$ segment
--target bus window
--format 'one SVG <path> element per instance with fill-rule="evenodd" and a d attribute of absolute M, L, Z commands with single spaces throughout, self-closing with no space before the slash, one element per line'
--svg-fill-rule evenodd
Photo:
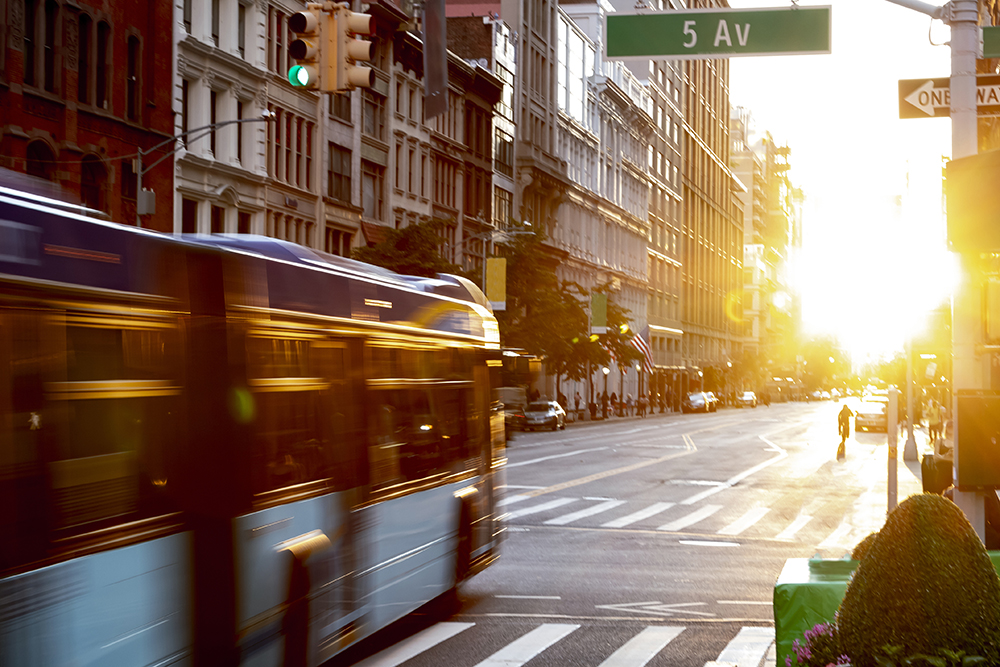
<path fill-rule="evenodd" d="M 445 457 L 442 451 L 442 441 L 440 425 L 432 411 L 429 393 L 426 389 L 381 389 L 372 392 L 373 401 L 370 415 L 372 439 L 369 454 L 372 490 L 377 491 L 402 483 L 421 480 L 445 471 Z"/>
<path fill-rule="evenodd" d="M 317 373 L 329 382 L 329 388 L 324 399 L 323 419 L 324 445 L 330 450 L 328 475 L 332 481 L 334 490 L 344 490 L 362 485 L 367 477 L 363 425 L 359 413 L 361 405 L 353 385 L 354 379 L 350 372 L 351 346 L 356 344 L 350 341 L 321 341 L 313 345 L 312 353 Z"/>

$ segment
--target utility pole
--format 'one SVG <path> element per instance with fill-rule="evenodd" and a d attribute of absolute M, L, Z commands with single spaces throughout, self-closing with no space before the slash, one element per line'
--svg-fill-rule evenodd
<path fill-rule="evenodd" d="M 941 20 L 951 26 L 951 41 L 950 116 L 952 124 L 952 160 L 978 154 L 976 80 L 976 61 L 979 45 L 978 5 L 976 0 L 953 0 L 944 6 L 938 7 L 914 0 L 888 0 L 894 3 Z M 961 426 L 957 420 L 957 395 L 960 390 L 979 390 L 988 388 L 988 360 L 985 355 L 976 355 L 976 347 L 980 342 L 982 326 L 981 297 L 982 278 L 977 252 L 964 252 L 960 254 L 961 277 L 952 302 L 952 350 L 953 358 L 952 413 L 955 419 L 955 460 L 958 461 L 958 433 Z M 981 539 L 985 539 L 985 505 L 983 493 L 955 489 L 954 502 L 961 508 Z"/>

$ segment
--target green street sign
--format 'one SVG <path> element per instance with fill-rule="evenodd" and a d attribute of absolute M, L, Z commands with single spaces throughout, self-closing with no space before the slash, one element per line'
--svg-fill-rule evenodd
<path fill-rule="evenodd" d="M 831 53 L 831 8 L 827 6 L 760 9 L 707 9 L 676 12 L 608 13 L 605 18 L 606 58 L 619 60 L 660 58 L 677 59 L 709 59 L 742 56 L 821 54 Z"/>
<path fill-rule="evenodd" d="M 1000 58 L 1000 27 L 996 26 L 982 26 L 983 58 Z"/>

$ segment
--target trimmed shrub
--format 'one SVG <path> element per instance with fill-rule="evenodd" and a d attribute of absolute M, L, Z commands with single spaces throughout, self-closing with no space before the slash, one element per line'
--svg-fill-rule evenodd
<path fill-rule="evenodd" d="M 868 552 L 875 540 L 878 534 L 876 531 L 868 535 L 860 542 L 856 545 L 851 555 L 851 559 L 857 561 L 861 561 Z"/>
<path fill-rule="evenodd" d="M 940 655 L 942 651 L 964 651 L 966 655 L 984 656 L 992 665 L 1000 660 L 1000 581 L 983 545 L 960 509 L 949 500 L 935 494 L 921 494 L 907 499 L 890 514 L 860 562 L 838 612 L 837 634 L 844 652 L 850 656 L 853 667 L 876 667 L 876 658 L 889 649 L 905 656 Z"/>

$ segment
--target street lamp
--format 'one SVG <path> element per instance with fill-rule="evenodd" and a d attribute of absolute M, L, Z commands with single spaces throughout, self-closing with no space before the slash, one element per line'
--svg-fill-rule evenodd
<path fill-rule="evenodd" d="M 608 415 L 607 413 L 608 405 L 607 395 L 608 381 L 608 376 L 610 372 L 610 368 L 605 365 L 602 369 L 604 376 L 604 392 L 602 396 L 602 411 L 603 419 L 606 419 Z"/>
<path fill-rule="evenodd" d="M 638 383 L 637 400 L 638 402 L 638 397 L 642 395 L 642 364 L 638 360 L 635 364 L 635 368 L 637 372 Z"/>

